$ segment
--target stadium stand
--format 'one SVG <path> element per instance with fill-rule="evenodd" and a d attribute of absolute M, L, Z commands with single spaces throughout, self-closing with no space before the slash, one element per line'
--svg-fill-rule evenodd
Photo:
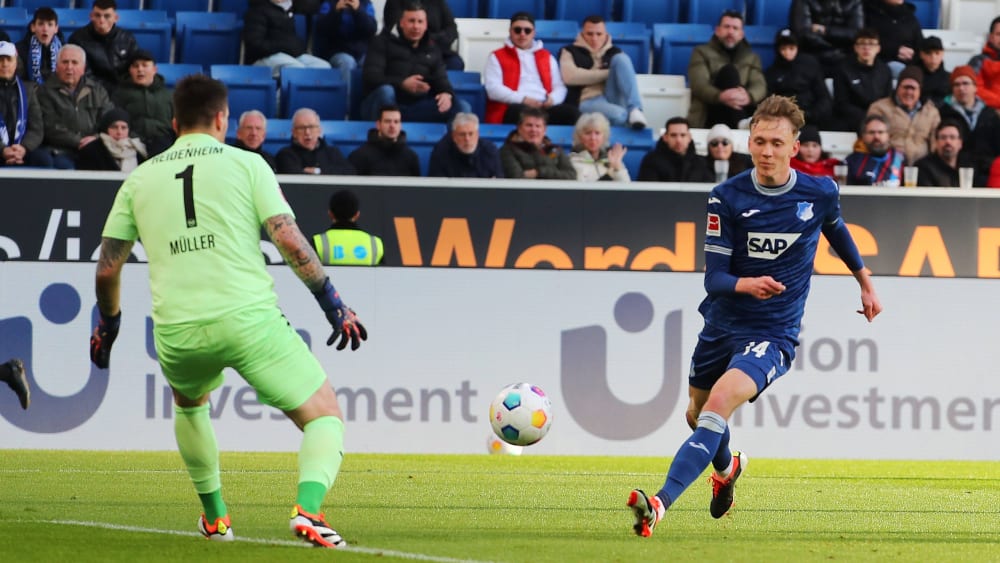
<path fill-rule="evenodd" d="M 225 83 L 229 90 L 229 99 L 230 111 L 232 115 L 238 115 L 244 111 L 251 109 L 258 109 L 269 119 L 277 116 L 276 108 L 276 86 L 270 67 L 222 64 L 209 66 L 209 75 Z"/>
<path fill-rule="evenodd" d="M 747 23 L 753 25 L 768 25 L 782 27 L 788 26 L 789 22 L 789 17 L 792 0 L 749 0 L 747 5 L 748 11 L 748 16 Z"/>
<path fill-rule="evenodd" d="M 29 14 L 33 14 L 36 9 L 42 7 L 48 7 L 56 9 L 65 9 L 73 7 L 73 0 L 10 0 L 4 5 L 11 7 L 17 7 L 25 9 Z"/>
<path fill-rule="evenodd" d="M 554 7 L 553 18 L 557 20 L 573 20 L 577 22 L 582 21 L 583 18 L 594 14 L 602 16 L 607 21 L 611 21 L 613 17 L 613 6 L 614 2 L 611 0 L 554 0 Z"/>
<path fill-rule="evenodd" d="M 210 7 L 210 0 L 144 0 L 144 9 L 161 10 L 166 11 L 169 18 L 174 19 L 178 12 L 208 12 Z"/>
<path fill-rule="evenodd" d="M 417 123 L 412 122 L 403 124 L 403 130 L 406 131 L 408 145 L 418 156 L 420 162 L 421 174 L 425 176 L 428 174 L 430 155 L 434 146 L 442 137 L 447 131 L 447 126 L 442 123 Z"/>
<path fill-rule="evenodd" d="M 199 64 L 171 63 L 157 63 L 157 73 L 163 76 L 166 86 L 172 89 L 176 83 L 182 78 L 191 74 L 204 74 L 204 67 Z"/>
<path fill-rule="evenodd" d="M 74 8 L 55 8 L 58 17 L 59 29 L 67 41 L 74 31 L 89 24 L 89 15 L 91 10 L 87 8 L 76 9 Z"/>
<path fill-rule="evenodd" d="M 459 33 L 458 52 L 464 61 L 467 71 L 483 72 L 488 56 L 495 50 L 501 47 L 508 36 L 509 20 L 505 19 L 473 18 L 455 18 Z"/>
<path fill-rule="evenodd" d="M 906 0 L 911 3 L 916 7 L 916 16 L 923 29 L 931 29 L 938 28 L 940 24 L 940 8 L 941 0 Z"/>
<path fill-rule="evenodd" d="M 0 29 L 8 34 L 12 42 L 16 42 L 24 36 L 27 27 L 30 21 L 27 11 L 21 7 L 6 7 L 0 9 Z"/>
<path fill-rule="evenodd" d="M 374 123 L 367 121 L 334 121 L 322 120 L 321 124 L 326 142 L 335 146 L 346 156 L 356 149 L 367 140 L 368 131 L 374 127 Z M 404 123 L 403 128 L 409 139 L 409 124 Z"/>
<path fill-rule="evenodd" d="M 686 116 L 690 105 L 690 91 L 686 86 L 686 78 L 682 75 L 637 74 L 637 83 L 643 103 L 643 110 L 647 118 L 649 126 L 657 131 L 662 128 L 668 119 L 675 116 Z"/>
<path fill-rule="evenodd" d="M 287 146 L 291 143 L 292 135 L 292 121 L 289 119 L 268 119 L 267 124 L 265 140 L 261 148 L 265 151 L 275 155 L 278 151 Z M 230 116 L 230 121 L 226 136 L 226 144 L 233 144 L 237 140 L 236 136 L 238 125 L 238 119 L 240 114 L 233 112 Z"/>
<path fill-rule="evenodd" d="M 555 56 L 558 61 L 559 51 L 562 47 L 572 44 L 576 37 L 580 29 L 580 25 L 577 21 L 571 20 L 536 20 L 535 25 L 535 37 L 543 42 L 544 47 Z"/>
<path fill-rule="evenodd" d="M 947 15 L 945 28 L 953 30 L 970 31 L 983 34 L 988 33 L 989 22 L 1000 13 L 1000 0 L 949 0 L 946 7 L 942 7 L 942 13 Z"/>
<path fill-rule="evenodd" d="M 649 25 L 656 23 L 681 23 L 679 0 L 622 0 L 622 22 L 639 22 Z"/>
<path fill-rule="evenodd" d="M 694 47 L 708 41 L 714 33 L 714 26 L 709 24 L 669 23 L 667 24 L 653 24 L 654 72 L 658 74 L 681 74 L 686 75 L 689 61 Z"/>
<path fill-rule="evenodd" d="M 456 71 L 452 70 L 447 73 L 457 98 L 464 100 L 469 103 L 472 112 L 479 116 L 483 116 L 485 111 L 486 99 L 485 89 L 482 84 L 482 77 L 480 72 L 470 71 Z"/>
<path fill-rule="evenodd" d="M 286 67 L 281 70 L 280 80 L 281 116 L 291 118 L 297 109 L 305 107 L 315 110 L 323 120 L 342 120 L 346 118 L 348 109 L 347 86 L 337 69 L 290 68 Z"/>
<path fill-rule="evenodd" d="M 173 28 L 167 17 L 167 12 L 160 10 L 128 10 L 118 10 L 119 18 L 118 25 L 132 33 L 135 37 L 140 47 L 150 52 L 157 62 L 169 62 L 171 58 L 171 44 Z"/>
<path fill-rule="evenodd" d="M 452 12 L 453 17 L 458 18 L 476 18 L 479 16 L 480 8 L 480 4 L 479 0 L 449 0 L 448 4 Z"/>
<path fill-rule="evenodd" d="M 486 0 L 487 4 L 487 17 L 508 20 L 515 12 L 525 11 L 530 13 L 534 16 L 536 20 L 543 19 L 545 12 L 545 0 Z"/>
<path fill-rule="evenodd" d="M 773 62 L 776 56 L 775 47 L 775 38 L 778 32 L 781 28 L 776 26 L 762 25 L 748 25 L 744 27 L 745 38 L 751 46 L 752 50 L 760 57 L 762 65 L 762 69 L 766 70 Z"/>
<path fill-rule="evenodd" d="M 720 15 L 727 10 L 734 10 L 745 14 L 745 5 L 744 0 L 698 0 L 687 4 L 688 8 L 687 16 L 685 21 L 689 23 L 696 23 L 709 24 L 714 27 L 718 22 Z"/>
<path fill-rule="evenodd" d="M 213 3 L 213 11 L 218 12 L 229 12 L 238 14 L 242 17 L 249 7 L 249 0 L 215 0 Z"/>
<path fill-rule="evenodd" d="M 614 44 L 631 57 L 636 73 L 646 73 L 650 72 L 652 32 L 645 24 L 637 22 L 614 22 L 608 21 L 605 27 L 611 36 Z"/>
<path fill-rule="evenodd" d="M 986 34 L 959 30 L 935 29 L 923 29 L 923 37 L 935 36 L 941 39 L 944 47 L 944 65 L 949 71 L 960 65 L 967 64 L 970 58 L 981 52 L 986 39 Z"/>
<path fill-rule="evenodd" d="M 241 24 L 236 14 L 179 11 L 175 13 L 176 21 L 176 38 L 174 62 L 202 64 L 239 64 L 241 51 Z"/>

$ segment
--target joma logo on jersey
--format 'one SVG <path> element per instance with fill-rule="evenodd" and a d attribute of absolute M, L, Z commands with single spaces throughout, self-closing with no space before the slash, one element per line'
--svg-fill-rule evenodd
<path fill-rule="evenodd" d="M 748 256 L 755 258 L 770 260 L 774 260 L 786 251 L 801 235 L 800 233 L 762 233 L 750 232 L 748 235 L 747 248 L 748 246 Z"/>

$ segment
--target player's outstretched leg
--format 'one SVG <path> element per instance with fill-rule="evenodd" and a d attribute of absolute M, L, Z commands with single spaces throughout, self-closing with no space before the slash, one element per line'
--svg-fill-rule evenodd
<path fill-rule="evenodd" d="M 290 529 L 295 535 L 317 547 L 332 548 L 345 547 L 347 544 L 337 531 L 333 529 L 325 520 L 325 514 L 312 514 L 303 510 L 300 505 L 295 505 L 292 510 L 290 522 Z"/>
<path fill-rule="evenodd" d="M 14 392 L 17 396 L 23 409 L 27 409 L 30 404 L 30 388 L 27 380 L 23 363 L 20 359 L 13 358 L 3 364 L 0 364 L 0 381 L 4 381 Z"/>
<path fill-rule="evenodd" d="M 713 518 L 720 518 L 729 511 L 734 502 L 734 490 L 736 482 L 748 462 L 748 458 L 745 453 L 737 451 L 732 453 L 732 465 L 727 477 L 722 477 L 713 471 L 710 477 L 710 482 L 712 486 L 712 499 L 710 505 L 710 512 Z"/>
<path fill-rule="evenodd" d="M 658 522 L 662 519 L 666 509 L 658 496 L 648 497 L 646 493 L 639 489 L 635 489 L 630 492 L 626 505 L 632 509 L 635 519 L 635 523 L 633 527 L 636 534 L 643 537 L 648 537 L 652 535 L 653 530 Z"/>
<path fill-rule="evenodd" d="M 207 539 L 213 541 L 232 541 L 236 538 L 231 527 L 230 519 L 228 515 L 216 519 L 213 524 L 209 524 L 204 513 L 199 517 L 197 526 L 200 533 Z"/>

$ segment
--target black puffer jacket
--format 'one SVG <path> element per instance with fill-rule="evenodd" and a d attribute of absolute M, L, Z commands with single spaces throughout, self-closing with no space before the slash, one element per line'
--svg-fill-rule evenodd
<path fill-rule="evenodd" d="M 815 55 L 826 68 L 832 70 L 850 55 L 856 33 L 864 26 L 863 0 L 795 0 L 792 5 L 788 24 L 799 39 L 801 50 Z M 811 31 L 814 24 L 823 25 L 826 31 L 822 34 Z"/>
<path fill-rule="evenodd" d="M 399 103 L 411 103 L 429 95 L 435 95 L 441 93 L 453 93 L 453 89 L 448 78 L 442 52 L 426 32 L 415 47 L 401 35 L 397 27 L 388 33 L 384 32 L 376 36 L 369 45 L 362 72 L 365 95 L 382 85 L 387 84 L 393 86 Z M 403 80 L 412 75 L 421 75 L 431 88 L 428 94 L 413 94 L 401 88 Z"/>
<path fill-rule="evenodd" d="M 355 168 L 341 153 L 337 147 L 326 144 L 324 140 L 320 137 L 318 146 L 312 150 L 307 149 L 293 142 L 290 146 L 282 148 L 278 153 L 276 158 L 277 164 L 277 172 L 283 174 L 303 174 L 304 168 L 319 168 L 322 175 L 351 175 L 355 174 Z"/>
<path fill-rule="evenodd" d="M 243 38 L 245 49 L 245 61 L 249 64 L 278 53 L 284 53 L 294 57 L 298 57 L 306 52 L 306 42 L 296 34 L 294 15 L 294 9 L 287 11 L 272 2 L 253 2 L 244 16 Z"/>
<path fill-rule="evenodd" d="M 134 34 L 115 25 L 107 35 L 102 36 L 97 33 L 92 23 L 75 31 L 69 38 L 69 43 L 76 44 L 82 47 L 86 53 L 86 63 L 87 73 L 97 79 L 110 94 L 116 89 L 119 82 L 127 73 L 128 65 L 132 55 L 139 49 Z"/>
<path fill-rule="evenodd" d="M 368 131 L 368 140 L 349 155 L 348 159 L 354 166 L 358 175 L 375 176 L 421 176 L 419 156 L 407 145 L 405 132 L 401 132 L 396 141 L 392 141 L 379 136 L 377 129 L 373 128 Z"/>
<path fill-rule="evenodd" d="M 769 93 L 785 96 L 795 96 L 799 106 L 805 113 L 807 123 L 813 124 L 822 129 L 827 128 L 832 116 L 832 99 L 824 81 L 823 70 L 815 58 L 807 54 L 799 54 L 793 61 L 788 61 L 778 53 L 773 64 L 765 72 Z"/>
<path fill-rule="evenodd" d="M 655 148 L 647 153 L 642 159 L 638 176 L 638 181 L 681 182 L 714 182 L 715 178 L 714 171 L 710 169 L 706 158 L 696 153 L 693 142 L 689 145 L 687 152 L 682 155 L 674 152 L 661 137 L 657 142 Z"/>
<path fill-rule="evenodd" d="M 427 35 L 446 53 L 452 53 L 451 45 L 458 39 L 457 25 L 452 12 L 446 0 L 421 0 L 420 4 L 425 8 L 427 20 Z M 395 28 L 406 4 L 412 0 L 386 0 L 383 13 L 383 22 L 387 29 Z"/>
<path fill-rule="evenodd" d="M 872 103 L 878 99 L 893 95 L 891 71 L 885 62 L 876 58 L 873 66 L 865 66 L 855 58 L 847 61 L 838 68 L 834 75 L 834 116 L 837 121 L 835 130 L 848 131 L 856 131 Z"/>
<path fill-rule="evenodd" d="M 901 46 L 910 47 L 914 52 L 912 61 L 900 61 L 909 64 L 915 64 L 919 59 L 917 49 L 923 37 L 921 26 L 915 15 L 915 6 L 908 2 L 897 5 L 888 4 L 885 0 L 866 0 L 864 8 L 866 27 L 875 29 L 878 33 L 880 41 L 880 51 L 877 57 L 886 62 L 897 60 L 897 53 Z"/>

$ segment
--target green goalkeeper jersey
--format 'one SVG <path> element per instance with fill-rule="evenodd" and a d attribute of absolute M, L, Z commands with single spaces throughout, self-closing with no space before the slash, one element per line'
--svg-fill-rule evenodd
<path fill-rule="evenodd" d="M 158 325 L 216 320 L 234 311 L 275 306 L 277 301 L 260 247 L 262 223 L 271 216 L 292 213 L 271 169 L 259 155 L 223 144 L 207 134 L 182 135 L 169 149 L 145 162 L 133 171 L 119 189 L 103 230 L 103 237 L 133 241 L 139 239 L 148 259 L 153 319 Z"/>

